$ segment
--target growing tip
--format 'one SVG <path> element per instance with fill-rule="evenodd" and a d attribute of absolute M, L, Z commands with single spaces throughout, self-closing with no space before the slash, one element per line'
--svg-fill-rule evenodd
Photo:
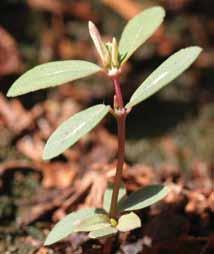
<path fill-rule="evenodd" d="M 104 66 L 108 65 L 109 63 L 110 58 L 109 53 L 104 43 L 103 42 L 99 31 L 95 24 L 91 21 L 88 22 L 89 33 L 96 49 L 98 54 L 101 59 L 102 62 Z"/>

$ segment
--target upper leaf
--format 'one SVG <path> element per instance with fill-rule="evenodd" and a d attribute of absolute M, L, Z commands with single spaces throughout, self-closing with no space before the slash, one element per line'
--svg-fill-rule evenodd
<path fill-rule="evenodd" d="M 125 27 L 122 34 L 119 44 L 119 52 L 122 58 L 123 58 L 122 63 L 126 62 L 131 55 L 153 34 L 160 25 L 164 19 L 165 13 L 164 9 L 162 7 L 156 6 L 158 7 L 154 7 L 147 9 L 136 16 L 129 21 Z"/>
<path fill-rule="evenodd" d="M 110 226 L 108 227 L 107 227 L 100 229 L 90 232 L 88 236 L 93 239 L 105 237 L 109 237 L 117 233 L 119 231 L 114 227 Z"/>
<path fill-rule="evenodd" d="M 134 93 L 131 98 L 129 102 L 125 107 L 130 108 L 143 101 L 155 93 L 177 77 L 192 64 L 196 59 L 202 50 L 200 47 L 194 46 L 183 49 L 180 50 L 171 56 L 156 69 L 139 87 Z"/>
<path fill-rule="evenodd" d="M 75 232 L 87 232 L 96 230 L 111 226 L 109 217 L 105 214 L 96 214 L 94 215 L 89 217 L 85 219 L 80 221 L 75 227 Z"/>
<path fill-rule="evenodd" d="M 120 208 L 119 206 L 120 211 L 129 211 L 142 209 L 151 205 L 157 202 L 162 199 L 166 196 L 168 192 L 168 188 L 166 186 L 158 185 L 152 185 L 143 188 L 137 191 L 132 193 L 128 198 L 120 203 Z"/>
<path fill-rule="evenodd" d="M 141 221 L 140 219 L 135 213 L 131 212 L 130 213 L 122 215 L 119 219 L 118 222 L 117 228 L 119 231 L 124 232 L 128 231 L 141 227 Z"/>
<path fill-rule="evenodd" d="M 110 107 L 102 104 L 98 104 L 100 105 L 93 106 L 76 114 L 67 120 L 58 127 L 50 137 L 48 140 L 44 150 L 43 159 L 47 160 L 55 157 L 64 152 L 68 148 L 73 145 L 84 135 L 94 128 L 105 116 L 109 111 Z"/>
<path fill-rule="evenodd" d="M 76 212 L 74 212 L 70 214 L 65 217 L 60 221 L 56 224 L 49 234 L 44 244 L 45 245 L 50 245 L 56 242 L 61 240 L 69 235 L 69 234 L 74 233 L 74 230 L 77 223 L 82 220 L 92 216 L 96 214 L 99 214 L 106 213 L 101 209 L 87 208 L 89 209 L 83 209 Z"/>
<path fill-rule="evenodd" d="M 114 186 L 113 184 L 109 184 L 104 194 L 103 207 L 106 212 L 109 212 L 110 210 L 112 196 L 113 192 L 113 188 Z M 126 197 L 126 190 L 125 186 L 123 182 L 121 182 L 121 185 L 119 190 L 118 199 L 118 203 L 124 198 Z"/>
<path fill-rule="evenodd" d="M 60 61 L 52 62 L 44 64 L 37 66 L 30 70 L 25 73 L 14 82 L 12 86 L 6 95 L 12 97 L 24 94 L 34 91 L 63 84 L 64 83 L 85 77 L 94 74 L 102 69 L 97 65 L 86 61 L 76 60 L 67 60 L 65 61 Z"/>

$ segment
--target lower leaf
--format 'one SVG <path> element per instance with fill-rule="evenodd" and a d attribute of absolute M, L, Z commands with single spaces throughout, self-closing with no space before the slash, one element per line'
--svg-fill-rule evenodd
<path fill-rule="evenodd" d="M 119 231 L 123 232 L 130 231 L 137 228 L 141 227 L 141 221 L 140 219 L 135 213 L 131 212 L 132 213 L 125 214 L 120 217 L 118 221 L 117 228 Z"/>
<path fill-rule="evenodd" d="M 65 217 L 55 225 L 48 235 L 48 236 L 44 244 L 45 245 L 50 245 L 59 241 L 66 237 L 72 233 L 74 233 L 75 228 L 76 224 L 82 220 L 92 216 L 96 214 L 105 214 L 105 211 L 102 209 L 89 208 L 87 209 L 83 209 L 76 212 L 74 212 L 70 214 Z"/>
<path fill-rule="evenodd" d="M 142 209 L 151 205 L 159 201 L 165 197 L 168 193 L 168 187 L 161 185 L 152 185 L 143 188 L 137 191 L 132 193 L 127 199 L 121 201 L 119 205 L 119 210 L 122 211 L 130 211 Z"/>
<path fill-rule="evenodd" d="M 109 227 L 110 226 L 110 222 L 109 217 L 105 214 L 96 214 L 80 221 L 75 227 L 74 231 L 77 232 L 87 232 L 96 230 L 101 229 L 105 227 Z"/>
<path fill-rule="evenodd" d="M 88 236 L 89 236 L 89 238 L 95 239 L 105 237 L 109 237 L 117 233 L 119 231 L 116 228 L 112 227 L 106 227 L 104 228 L 90 232 Z"/>

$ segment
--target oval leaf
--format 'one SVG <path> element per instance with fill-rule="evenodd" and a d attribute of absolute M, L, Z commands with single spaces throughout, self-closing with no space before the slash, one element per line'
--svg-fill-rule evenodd
<path fill-rule="evenodd" d="M 61 240 L 66 237 L 72 233 L 74 233 L 74 230 L 77 223 L 82 220 L 92 216 L 96 214 L 105 213 L 102 209 L 99 209 L 89 208 L 87 209 L 83 209 L 72 213 L 63 218 L 62 220 L 57 223 L 48 235 L 48 236 L 44 244 L 45 245 L 50 245 Z"/>
<path fill-rule="evenodd" d="M 119 231 L 124 232 L 128 231 L 141 227 L 141 222 L 140 218 L 134 213 L 132 212 L 121 216 L 118 221 L 117 228 Z"/>
<path fill-rule="evenodd" d="M 189 47 L 181 50 L 177 52 L 171 56 L 156 69 L 140 86 L 134 93 L 131 98 L 129 102 L 125 107 L 130 108 L 143 101 L 152 95 L 165 86 L 170 82 L 173 80 L 189 67 L 196 59 L 202 50 L 200 47 L 194 46 L 193 47 Z"/>
<path fill-rule="evenodd" d="M 165 12 L 163 8 L 158 6 L 147 9 L 136 16 L 129 21 L 125 27 L 122 34 L 119 44 L 119 50 L 120 56 L 123 58 L 122 63 L 126 62 L 131 55 L 155 32 L 162 22 L 164 18 L 165 14 Z"/>
<path fill-rule="evenodd" d="M 113 188 L 114 186 L 113 184 L 109 184 L 104 194 L 103 205 L 104 210 L 108 213 L 109 213 L 110 209 L 112 196 L 113 192 Z M 126 190 L 125 186 L 123 182 L 121 182 L 121 185 L 119 190 L 118 199 L 118 203 L 124 198 L 126 197 Z"/>
<path fill-rule="evenodd" d="M 116 228 L 112 227 L 106 227 L 104 228 L 90 232 L 88 236 L 93 239 L 105 237 L 109 237 L 117 233 L 119 231 Z"/>
<path fill-rule="evenodd" d="M 94 128 L 105 116 L 108 112 L 110 107 L 102 104 L 98 104 L 100 105 L 93 106 L 87 109 L 76 114 L 67 120 L 58 127 L 51 136 L 48 140 L 44 150 L 43 159 L 47 160 L 55 157 L 64 152 L 68 148 L 73 145 L 84 135 Z"/>
<path fill-rule="evenodd" d="M 52 62 L 44 64 L 37 66 L 30 70 L 25 73 L 13 83 L 12 87 L 11 87 L 6 95 L 12 97 L 24 94 L 34 91 L 63 84 L 64 83 L 85 77 L 93 74 L 101 70 L 100 67 L 92 63 L 86 61 L 76 60 L 67 60 L 65 61 L 60 61 Z"/>
<path fill-rule="evenodd" d="M 167 194 L 168 193 L 168 189 L 166 186 L 158 185 L 152 185 L 143 188 L 137 191 L 132 193 L 127 199 L 120 203 L 120 208 L 119 206 L 120 211 L 129 211 L 142 209 L 151 205 L 159 201 L 164 198 Z"/>
<path fill-rule="evenodd" d="M 80 221 L 75 227 L 75 232 L 87 232 L 96 230 L 101 229 L 105 227 L 109 227 L 111 225 L 110 222 L 109 217 L 105 214 L 97 214 Z"/>

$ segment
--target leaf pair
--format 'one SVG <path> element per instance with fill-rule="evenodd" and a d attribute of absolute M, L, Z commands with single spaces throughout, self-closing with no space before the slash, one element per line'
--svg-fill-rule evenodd
<path fill-rule="evenodd" d="M 109 218 L 107 214 L 98 214 L 85 219 L 80 222 L 75 228 L 74 232 L 90 232 L 89 235 L 90 238 L 97 238 L 109 236 L 117 233 L 118 232 L 126 232 L 141 227 L 141 223 L 140 219 L 135 213 L 131 212 L 130 212 L 119 217 L 118 221 Z"/>
<path fill-rule="evenodd" d="M 110 236 L 117 233 L 119 231 L 123 232 L 128 231 L 141 226 L 140 218 L 135 214 L 131 213 L 121 216 L 118 222 L 117 226 L 112 226 L 110 219 L 104 210 L 100 209 L 89 208 L 87 209 L 83 209 L 72 213 L 68 215 L 56 224 L 49 234 L 44 244 L 45 245 L 50 245 L 55 243 L 65 238 L 73 233 L 80 232 L 90 232 L 89 235 L 90 238 L 97 238 Z"/>
<path fill-rule="evenodd" d="M 110 236 L 118 232 L 124 232 L 132 230 L 141 227 L 141 222 L 139 217 L 132 211 L 142 209 L 151 205 L 159 201 L 165 197 L 168 192 L 168 188 L 161 185 L 153 185 L 145 187 L 135 192 L 128 196 L 126 192 L 125 186 L 122 182 L 119 192 L 118 201 L 118 207 L 119 219 L 117 220 L 110 218 L 109 217 L 110 204 L 112 196 L 113 190 L 113 186 L 109 185 L 104 195 L 103 209 L 84 209 L 77 212 L 74 212 L 68 215 L 55 225 L 49 234 L 45 242 L 45 245 L 49 245 L 61 240 L 66 237 L 70 234 L 77 232 L 89 232 L 89 238 L 97 238 Z"/>
<path fill-rule="evenodd" d="M 143 209 L 154 204 L 162 199 L 167 195 L 168 191 L 168 187 L 161 185 L 152 185 L 144 187 L 135 192 L 134 192 L 128 196 L 126 192 L 125 185 L 122 183 L 119 190 L 118 201 L 118 206 L 117 208 L 120 213 L 125 212 Z M 110 205 L 113 192 L 113 186 L 111 185 L 110 184 L 105 192 L 104 197 L 103 209 L 104 208 L 106 212 L 110 212 Z"/>
<path fill-rule="evenodd" d="M 60 85 L 61 84 L 88 76 L 96 73 L 102 70 L 102 68 L 95 64 L 86 61 L 74 60 L 69 60 L 67 61 L 58 61 L 40 65 L 27 72 L 14 82 L 7 95 L 11 97 L 46 88 Z M 199 47 L 193 46 L 195 47 L 189 47 L 181 50 L 171 56 L 162 64 L 144 81 L 134 93 L 129 101 L 126 105 L 126 108 L 131 108 L 151 96 L 176 78 L 193 63 L 200 53 L 202 49 Z M 161 7 L 153 7 L 142 12 L 129 21 L 125 27 L 120 39 L 118 51 L 122 59 L 120 64 L 123 65 L 136 50 L 138 48 L 152 35 L 162 22 L 165 15 L 165 10 Z M 104 46 L 96 28 L 92 29 L 90 28 L 93 24 L 89 21 L 90 32 L 96 47 L 102 56 L 106 58 L 107 52 L 104 52 Z M 95 29 L 96 33 L 90 31 Z"/>

